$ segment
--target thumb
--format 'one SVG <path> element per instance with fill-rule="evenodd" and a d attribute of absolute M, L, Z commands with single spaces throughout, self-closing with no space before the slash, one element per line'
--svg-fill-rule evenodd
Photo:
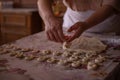
<path fill-rule="evenodd" d="M 72 31 L 77 29 L 78 27 L 75 25 L 71 26 L 68 30 L 68 32 L 72 32 Z"/>

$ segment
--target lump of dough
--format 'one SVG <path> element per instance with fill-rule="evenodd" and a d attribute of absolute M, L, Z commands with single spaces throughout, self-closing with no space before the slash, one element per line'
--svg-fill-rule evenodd
<path fill-rule="evenodd" d="M 72 42 L 71 47 L 70 45 L 70 49 L 77 49 L 77 50 L 81 49 L 87 51 L 93 51 L 99 53 L 105 50 L 106 50 L 107 45 L 106 45 L 103 43 L 102 42 L 100 39 L 93 37 L 86 37 L 82 36 L 78 38 L 73 41 Z"/>

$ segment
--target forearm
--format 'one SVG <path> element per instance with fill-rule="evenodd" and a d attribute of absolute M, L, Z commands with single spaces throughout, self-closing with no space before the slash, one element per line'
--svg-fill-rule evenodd
<path fill-rule="evenodd" d="M 104 6 L 102 7 L 93 13 L 85 22 L 87 23 L 88 27 L 86 28 L 90 28 L 102 22 L 112 15 L 114 14 L 114 8 L 111 6 Z"/>
<path fill-rule="evenodd" d="M 43 20 L 45 21 L 49 18 L 54 16 L 52 9 L 52 4 L 53 0 L 38 0 L 38 4 L 37 2 L 38 5 L 39 13 Z"/>

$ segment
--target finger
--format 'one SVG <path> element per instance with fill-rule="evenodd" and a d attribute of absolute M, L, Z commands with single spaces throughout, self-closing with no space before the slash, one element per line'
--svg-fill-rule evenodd
<path fill-rule="evenodd" d="M 56 42 L 62 42 L 62 41 L 59 37 L 59 35 L 57 31 L 56 30 L 52 33 L 54 34 L 54 39 L 55 37 Z"/>
<path fill-rule="evenodd" d="M 56 41 L 52 32 L 50 31 L 48 31 L 47 34 L 48 39 L 52 41 Z"/>
<path fill-rule="evenodd" d="M 71 42 L 72 41 L 76 38 L 80 36 L 81 33 L 80 30 L 77 30 L 75 34 L 74 32 L 74 35 L 69 38 L 67 42 Z"/>
<path fill-rule="evenodd" d="M 69 37 L 70 36 L 65 36 L 66 41 Z"/>
<path fill-rule="evenodd" d="M 46 31 L 47 36 L 48 40 L 51 40 L 52 42 L 51 36 L 50 38 L 49 32 Z"/>
<path fill-rule="evenodd" d="M 50 31 L 50 33 L 52 41 L 58 42 L 58 40 L 57 39 L 54 31 Z"/>
<path fill-rule="evenodd" d="M 62 29 L 59 29 L 58 32 L 59 39 L 63 42 L 65 42 L 65 39 Z"/>
<path fill-rule="evenodd" d="M 71 36 L 65 36 L 65 40 L 71 39 L 70 38 Z"/>
<path fill-rule="evenodd" d="M 75 25 L 71 26 L 68 30 L 68 32 L 72 32 L 72 31 L 77 29 L 79 27 Z"/>

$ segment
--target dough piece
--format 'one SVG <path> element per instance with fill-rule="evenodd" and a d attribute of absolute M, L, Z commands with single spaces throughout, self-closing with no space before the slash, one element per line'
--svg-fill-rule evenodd
<path fill-rule="evenodd" d="M 35 53 L 39 53 L 41 51 L 37 50 L 33 50 L 30 52 Z"/>
<path fill-rule="evenodd" d="M 80 56 L 82 54 L 79 52 L 74 52 L 73 55 L 76 56 Z"/>
<path fill-rule="evenodd" d="M 12 51 L 11 53 L 10 51 L 10 56 L 16 56 L 18 52 L 14 51 Z"/>
<path fill-rule="evenodd" d="M 93 56 L 93 54 L 91 53 L 86 53 L 85 56 L 87 58 L 92 58 Z"/>
<path fill-rule="evenodd" d="M 66 66 L 69 62 L 66 60 L 59 60 L 58 65 Z"/>
<path fill-rule="evenodd" d="M 72 56 L 67 60 L 71 62 L 79 60 L 79 57 L 77 56 Z"/>
<path fill-rule="evenodd" d="M 21 48 L 14 46 L 13 48 L 9 48 L 15 51 L 21 50 Z"/>
<path fill-rule="evenodd" d="M 24 52 L 28 52 L 33 50 L 29 48 L 23 48 L 25 49 L 21 49 L 20 51 Z"/>
<path fill-rule="evenodd" d="M 90 52 L 88 51 L 93 51 L 99 53 L 107 49 L 105 48 L 108 47 L 104 44 L 97 38 L 91 37 L 93 38 L 85 37 L 82 36 L 78 38 L 73 41 L 71 46 L 70 49 L 77 50 L 81 49 L 82 50 L 87 51 Z M 80 51 L 80 52 L 81 52 L 82 51 Z"/>
<path fill-rule="evenodd" d="M 25 60 L 29 60 L 30 61 L 36 58 L 34 55 L 28 55 L 30 56 L 26 56 L 25 59 Z"/>
<path fill-rule="evenodd" d="M 100 55 L 95 59 L 95 63 L 99 64 L 105 61 L 105 57 L 104 57 Z"/>
<path fill-rule="evenodd" d="M 76 68 L 80 67 L 82 65 L 81 61 L 76 61 L 72 63 L 71 62 L 71 67 Z"/>
<path fill-rule="evenodd" d="M 37 59 L 37 61 L 44 62 L 48 59 L 49 59 L 49 57 L 43 56 L 39 56 Z"/>
<path fill-rule="evenodd" d="M 98 65 L 96 63 L 92 62 L 88 62 L 87 67 L 88 70 L 94 70 L 98 68 Z"/>
<path fill-rule="evenodd" d="M 1 46 L 5 49 L 11 49 L 15 47 L 16 46 L 14 46 L 10 44 L 6 44 Z"/>
<path fill-rule="evenodd" d="M 42 53 L 43 55 L 47 55 L 52 54 L 52 51 L 50 50 L 43 50 Z"/>
<path fill-rule="evenodd" d="M 18 58 L 23 59 L 25 57 L 24 54 L 25 53 L 20 52 L 15 55 L 17 59 Z"/>
<path fill-rule="evenodd" d="M 89 58 L 87 57 L 83 57 L 82 62 L 84 64 L 86 64 L 89 60 Z"/>
<path fill-rule="evenodd" d="M 68 57 L 72 56 L 72 53 L 69 51 L 64 51 L 62 55 L 62 57 Z"/>
<path fill-rule="evenodd" d="M 53 56 L 59 56 L 63 54 L 62 52 L 54 51 L 53 54 Z"/>
<path fill-rule="evenodd" d="M 54 57 L 47 59 L 48 64 L 49 63 L 53 63 L 53 64 L 57 62 L 58 60 L 55 58 Z"/>
<path fill-rule="evenodd" d="M 67 49 L 71 47 L 69 46 L 72 44 L 65 42 L 64 42 L 62 47 L 64 51 L 65 50 Z"/>
<path fill-rule="evenodd" d="M 0 55 L 9 53 L 9 51 L 5 49 L 4 48 L 1 52 L 0 50 Z"/>

